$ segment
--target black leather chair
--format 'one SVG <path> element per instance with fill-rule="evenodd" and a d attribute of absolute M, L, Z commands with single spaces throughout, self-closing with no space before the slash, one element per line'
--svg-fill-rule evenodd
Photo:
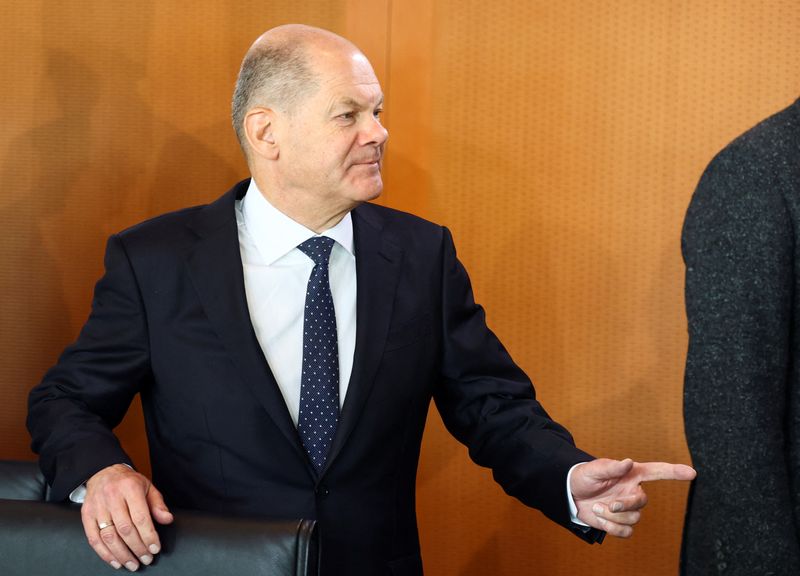
<path fill-rule="evenodd" d="M 276 522 L 253 519 L 219 517 L 185 511 L 174 511 L 175 520 L 170 526 L 158 526 L 163 549 L 151 566 L 140 566 L 139 572 L 156 576 L 214 576 L 237 575 L 268 576 L 303 576 L 319 574 L 319 547 L 315 522 L 306 520 Z M 0 461 L 0 576 L 110 576 L 116 572 L 98 558 L 85 541 L 78 505 L 45 503 L 47 486 L 35 462 Z"/>

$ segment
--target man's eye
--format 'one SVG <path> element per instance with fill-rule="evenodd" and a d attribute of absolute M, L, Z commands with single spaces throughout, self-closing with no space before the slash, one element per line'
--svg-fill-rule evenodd
<path fill-rule="evenodd" d="M 354 118 L 354 112 L 345 112 L 347 113 L 340 114 L 338 117 L 342 119 L 349 120 Z"/>
<path fill-rule="evenodd" d="M 374 111 L 373 114 L 376 118 L 379 118 L 383 112 L 383 108 L 379 108 Z"/>

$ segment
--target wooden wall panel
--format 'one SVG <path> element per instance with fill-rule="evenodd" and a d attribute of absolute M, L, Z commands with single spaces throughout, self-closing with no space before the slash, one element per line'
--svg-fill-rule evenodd
<path fill-rule="evenodd" d="M 207 0 L 192 3 L 127 0 L 112 3 L 99 0 L 70 3 L 14 0 L 0 8 L 0 38 L 4 56 L 0 64 L 0 77 L 7 78 L 0 131 L 0 219 L 1 344 L 4 354 L 0 375 L 0 457 L 31 458 L 24 424 L 26 395 L 65 345 L 73 339 L 88 313 L 93 285 L 101 273 L 105 239 L 111 233 L 161 212 L 212 200 L 247 174 L 229 120 L 231 94 L 242 55 L 262 31 L 282 23 L 300 21 L 342 31 L 345 11 L 342 2 L 323 0 L 296 2 L 291 0 L 218 2 Z M 118 430 L 137 463 L 148 469 L 139 405 Z"/>
<path fill-rule="evenodd" d="M 594 1 L 359 0 L 178 2 L 89 0 L 78 4 L 14 0 L 0 6 L 0 76 L 9 80 L 0 105 L 0 291 L 0 343 L 5 352 L 0 369 L 0 458 L 31 458 L 24 423 L 26 393 L 84 322 L 107 234 L 159 212 L 210 200 L 246 173 L 228 119 L 230 94 L 243 51 L 263 29 L 298 20 L 344 33 L 362 47 L 373 62 L 387 97 L 386 123 L 390 131 L 383 203 L 421 214 L 450 226 L 492 327 L 533 379 L 545 407 L 573 431 L 580 445 L 599 455 L 687 461 L 681 418 L 681 383 L 686 343 L 679 238 L 682 216 L 702 167 L 730 139 L 800 94 L 800 8 L 794 0 Z M 433 410 L 420 464 L 418 510 L 427 575 L 540 574 L 675 574 L 686 486 L 653 485 L 649 512 L 634 539 L 590 548 L 507 497 L 446 433 Z M 118 431 L 137 462 L 148 468 L 139 412 L 136 408 Z"/>
<path fill-rule="evenodd" d="M 450 226 L 492 327 L 533 379 L 544 406 L 573 432 L 579 444 L 597 455 L 688 462 L 682 427 L 682 381 L 686 342 L 679 235 L 684 212 L 703 167 L 731 138 L 800 96 L 800 5 L 789 0 L 754 4 L 742 1 L 479 1 L 439 0 L 434 2 L 430 64 L 416 73 L 428 73 L 432 82 L 429 216 Z M 686 490 L 684 485 L 658 484 L 650 486 L 651 503 L 634 539 L 591 548 L 501 493 L 486 470 L 477 469 L 432 415 L 419 476 L 419 509 L 425 561 L 431 575 L 535 574 L 566 575 L 579 573 L 668 575 L 676 573 Z M 411 79 L 392 75 L 394 85 Z"/>

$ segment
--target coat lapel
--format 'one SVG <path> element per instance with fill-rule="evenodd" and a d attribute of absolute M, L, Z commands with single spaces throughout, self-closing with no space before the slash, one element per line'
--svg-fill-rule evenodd
<path fill-rule="evenodd" d="M 194 250 L 188 254 L 186 262 L 190 276 L 210 321 L 235 363 L 243 379 L 250 387 L 254 395 L 283 434 L 305 460 L 306 456 L 280 390 L 262 352 L 250 319 L 246 298 L 235 211 L 235 201 L 245 195 L 249 180 L 238 184 L 219 200 L 199 211 L 190 226 L 199 237 Z"/>
<path fill-rule="evenodd" d="M 365 204 L 352 211 L 353 219 L 357 282 L 356 340 L 353 369 L 339 423 L 327 461 L 326 468 L 332 463 L 353 431 L 374 383 L 374 377 L 381 359 L 392 315 L 394 297 L 403 255 L 402 249 L 388 239 L 383 233 L 381 217 L 372 206 Z"/>

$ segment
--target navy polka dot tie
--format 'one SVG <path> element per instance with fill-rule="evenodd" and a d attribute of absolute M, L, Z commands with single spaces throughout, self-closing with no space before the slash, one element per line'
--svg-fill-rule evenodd
<path fill-rule="evenodd" d="M 303 445 L 318 472 L 324 465 L 337 427 L 339 412 L 339 371 L 337 333 L 334 307 L 329 281 L 329 258 L 335 241 L 328 237 L 313 237 L 298 246 L 315 264 L 308 282 L 304 313 L 302 372 L 298 429 Z"/>

